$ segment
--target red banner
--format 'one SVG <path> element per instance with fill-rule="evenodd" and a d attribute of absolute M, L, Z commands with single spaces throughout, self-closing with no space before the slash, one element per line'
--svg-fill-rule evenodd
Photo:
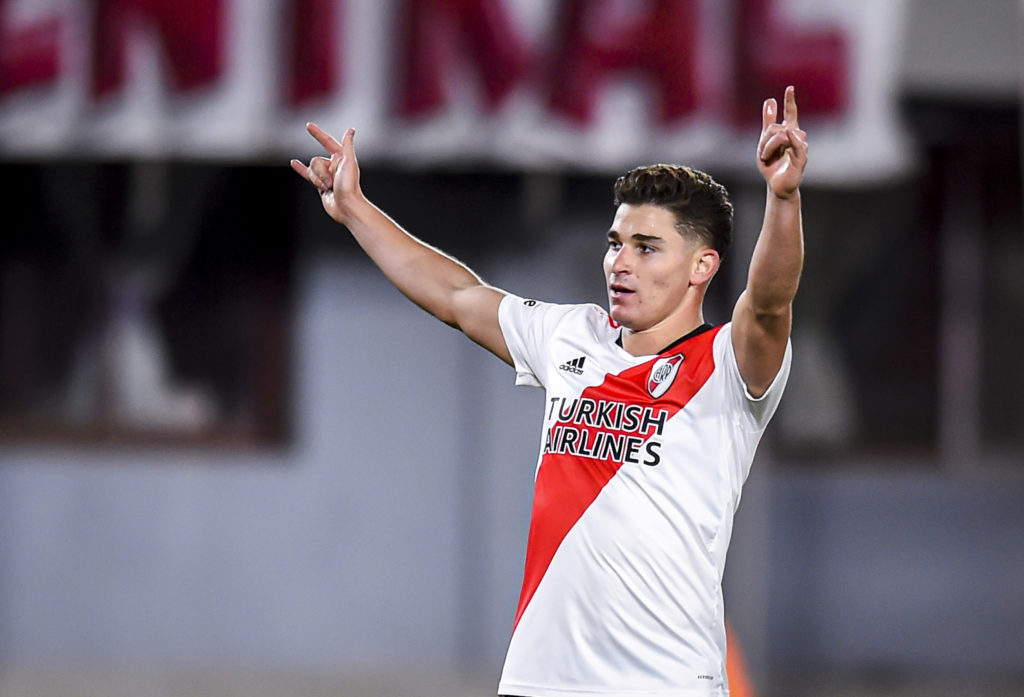
<path fill-rule="evenodd" d="M 0 152 L 20 156 L 165 156 L 238 159 L 277 158 L 313 151 L 301 127 L 311 119 L 338 133 L 351 124 L 358 128 L 361 156 L 417 164 L 487 163 L 501 167 L 613 170 L 646 161 L 687 161 L 704 167 L 750 168 L 763 97 L 780 97 L 786 84 L 796 84 L 802 124 L 810 131 L 815 155 L 810 177 L 839 181 L 891 176 L 907 167 L 906 147 L 895 116 L 894 96 L 905 0 L 489 0 L 0 0 Z"/>

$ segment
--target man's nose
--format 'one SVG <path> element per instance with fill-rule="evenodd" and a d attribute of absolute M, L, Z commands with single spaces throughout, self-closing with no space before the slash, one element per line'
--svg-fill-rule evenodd
<path fill-rule="evenodd" d="M 630 255 L 626 246 L 622 246 L 614 254 L 611 266 L 611 271 L 614 273 L 628 272 L 631 268 L 632 261 Z"/>

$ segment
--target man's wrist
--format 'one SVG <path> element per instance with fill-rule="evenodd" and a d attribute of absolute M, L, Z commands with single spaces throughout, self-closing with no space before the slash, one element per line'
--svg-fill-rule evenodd
<path fill-rule="evenodd" d="M 338 203 L 338 209 L 341 219 L 338 221 L 347 226 L 367 219 L 374 207 L 359 190 L 358 192 L 344 196 Z"/>
<path fill-rule="evenodd" d="M 768 189 L 768 195 L 769 199 L 773 199 L 781 203 L 799 203 L 800 199 L 800 187 L 787 192 L 778 192 L 774 190 L 769 186 Z"/>

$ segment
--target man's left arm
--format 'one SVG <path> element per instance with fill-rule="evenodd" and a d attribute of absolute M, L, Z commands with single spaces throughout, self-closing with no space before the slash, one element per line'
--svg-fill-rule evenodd
<path fill-rule="evenodd" d="M 752 397 L 758 398 L 765 393 L 782 366 L 792 327 L 792 302 L 796 294 L 803 263 L 803 238 L 801 214 L 800 186 L 807 160 L 807 136 L 798 126 L 795 90 L 791 85 L 785 92 L 782 122 L 778 122 L 778 109 L 775 99 L 767 99 L 763 106 L 763 126 L 757 150 L 758 167 L 767 182 L 767 197 L 764 220 L 750 263 L 746 288 L 738 300 L 733 311 L 732 341 L 741 375 Z"/>

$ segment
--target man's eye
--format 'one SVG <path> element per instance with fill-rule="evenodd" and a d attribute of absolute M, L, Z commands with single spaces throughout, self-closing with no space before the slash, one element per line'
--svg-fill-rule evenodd
<path fill-rule="evenodd" d="M 655 248 L 649 245 L 640 245 L 640 251 L 643 253 L 651 253 L 655 251 L 656 251 Z"/>
<path fill-rule="evenodd" d="M 621 243 L 613 240 L 609 240 L 608 245 L 609 249 L 613 250 L 617 250 L 621 247 Z"/>

